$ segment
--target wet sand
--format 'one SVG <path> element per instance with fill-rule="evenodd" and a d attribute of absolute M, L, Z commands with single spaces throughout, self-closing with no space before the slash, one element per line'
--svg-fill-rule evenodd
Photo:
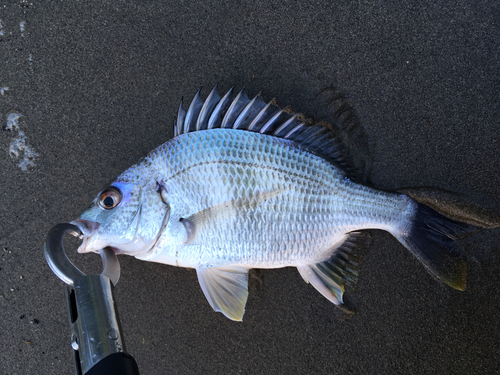
<path fill-rule="evenodd" d="M 69 3 L 45 5 L 21 1 L 0 5 L 0 90 L 0 127 L 6 128 L 9 114 L 19 113 L 17 128 L 0 131 L 0 257 L 0 375 L 74 373 L 63 283 L 52 274 L 43 257 L 43 241 L 51 226 L 77 218 L 102 187 L 148 152 L 173 136 L 173 121 L 181 96 L 189 101 L 201 85 L 205 96 L 216 83 L 223 90 L 246 87 L 250 96 L 258 93 L 317 120 L 332 121 L 328 98 L 337 98 L 332 105 L 349 104 L 366 134 L 373 163 L 370 175 L 373 185 L 386 190 L 412 186 L 431 186 L 463 194 L 464 200 L 500 213 L 500 117 L 500 10 L 497 3 L 441 2 L 402 3 L 253 1 L 238 6 L 230 2 L 181 2 L 173 4 L 105 1 L 90 5 Z M 247 374 L 499 374 L 500 324 L 499 295 L 500 231 L 492 228 L 460 242 L 469 259 L 468 289 L 464 292 L 454 291 L 434 280 L 411 254 L 386 232 L 372 231 L 373 243 L 365 257 L 357 287 L 346 292 L 356 306 L 356 315 L 348 316 L 303 281 L 295 269 L 253 271 L 249 283 L 249 297 L 243 323 L 232 322 L 212 310 L 199 287 L 195 271 L 121 257 L 122 277 L 114 291 L 128 352 L 135 356 L 142 374 L 242 373 Z M 99 271 L 99 256 L 70 254 L 71 259 L 87 272 Z M 26 172 L 19 167 L 27 147 L 37 154 Z M 9 147 L 22 133 L 25 149 L 9 156 Z M 76 251 L 76 242 L 70 242 L 68 252 Z"/>

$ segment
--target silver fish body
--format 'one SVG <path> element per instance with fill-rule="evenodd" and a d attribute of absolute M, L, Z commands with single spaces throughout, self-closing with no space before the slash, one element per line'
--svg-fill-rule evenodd
<path fill-rule="evenodd" d="M 177 137 L 152 152 L 146 160 L 157 172 L 166 191 L 164 195 L 170 207 L 170 220 L 160 238 L 158 245 L 140 258 L 185 267 L 217 267 L 233 265 L 251 268 L 273 268 L 306 265 L 323 261 L 331 256 L 331 249 L 345 240 L 347 233 L 362 229 L 375 228 L 397 233 L 410 225 L 415 203 L 405 196 L 378 191 L 349 181 L 335 166 L 316 155 L 306 152 L 289 140 L 233 129 L 215 129 L 184 134 Z"/>
<path fill-rule="evenodd" d="M 286 114 L 270 103 L 266 105 L 259 96 L 250 101 L 242 91 L 231 101 L 228 93 L 221 99 L 214 88 L 204 103 L 196 94 L 187 113 L 180 106 L 175 137 L 151 152 L 147 157 L 121 174 L 111 186 L 100 193 L 76 222 L 85 234 L 80 252 L 96 251 L 105 246 L 112 247 L 116 252 L 133 255 L 140 259 L 196 269 L 201 286 L 212 307 L 234 320 L 241 320 L 247 296 L 247 272 L 252 268 L 297 267 L 303 278 L 334 303 L 341 304 L 345 284 L 356 280 L 359 264 L 354 250 L 357 244 L 366 242 L 362 229 L 380 229 L 390 232 L 418 258 L 435 277 L 458 289 L 465 288 L 466 266 L 453 242 L 456 234 L 467 228 L 463 224 L 449 220 L 404 195 L 381 191 L 352 182 L 340 166 L 336 142 L 329 130 L 319 126 L 306 126 L 294 116 Z"/>

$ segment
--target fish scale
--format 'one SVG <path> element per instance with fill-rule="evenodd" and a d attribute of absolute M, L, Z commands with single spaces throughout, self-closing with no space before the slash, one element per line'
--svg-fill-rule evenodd
<path fill-rule="evenodd" d="M 373 210 L 374 205 L 370 198 L 374 194 L 369 188 L 347 182 L 332 164 L 313 154 L 304 154 L 300 148 L 285 140 L 265 136 L 260 134 L 228 129 L 214 129 L 185 134 L 175 138 L 175 148 L 183 151 L 169 154 L 170 146 L 168 142 L 150 156 L 152 165 L 161 165 L 156 173 L 164 176 L 163 182 L 169 191 L 177 191 L 176 197 L 183 201 L 183 205 L 173 205 L 171 214 L 185 217 L 223 202 L 241 199 L 260 193 L 283 191 L 249 211 L 244 209 L 234 217 L 230 217 L 217 221 L 198 238 L 198 243 L 185 244 L 180 251 L 176 248 L 178 263 L 191 267 L 237 265 L 259 268 L 272 268 L 308 264 L 313 261 L 323 261 L 331 255 L 327 251 L 339 234 L 368 227 L 385 229 L 399 221 L 408 204 L 408 198 L 387 193 L 385 199 L 377 194 L 378 210 Z M 263 223 L 268 227 L 257 230 L 251 230 L 253 222 Z M 239 242 L 244 244 L 235 251 L 234 244 Z M 169 238 L 170 233 L 167 229 L 163 237 Z M 280 207 L 281 212 L 273 209 L 274 205 Z M 199 152 L 207 148 L 214 152 Z M 210 249 L 222 255 L 217 257 Z M 290 238 L 290 231 L 295 235 Z M 347 211 L 349 215 L 341 214 Z"/>
<path fill-rule="evenodd" d="M 250 100 L 244 90 L 231 99 L 232 89 L 221 98 L 215 87 L 204 102 L 198 90 L 187 112 L 180 105 L 174 131 L 175 137 L 154 150 L 140 162 L 123 172 L 112 184 L 97 195 L 92 204 L 74 223 L 81 229 L 84 238 L 79 252 L 97 251 L 106 245 L 116 252 L 132 255 L 139 259 L 196 269 L 201 288 L 214 310 L 223 312 L 229 319 L 242 320 L 248 293 L 248 269 L 295 266 L 306 282 L 310 283 L 324 296 L 335 304 L 342 304 L 345 285 L 356 281 L 359 268 L 358 247 L 368 245 L 369 239 L 363 229 L 381 229 L 391 233 L 420 260 L 433 276 L 457 289 L 464 290 L 466 283 L 466 263 L 454 241 L 457 235 L 471 228 L 465 224 L 455 222 L 404 195 L 374 189 L 355 182 L 355 176 L 343 151 L 343 146 L 329 129 L 319 125 L 310 126 L 293 113 L 282 111 L 273 103 L 265 103 L 259 95 Z"/>

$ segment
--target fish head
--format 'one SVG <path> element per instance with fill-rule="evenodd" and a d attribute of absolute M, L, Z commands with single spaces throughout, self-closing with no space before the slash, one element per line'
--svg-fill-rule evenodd
<path fill-rule="evenodd" d="M 139 180 L 124 180 L 119 178 L 110 185 L 101 191 L 78 219 L 70 222 L 78 227 L 82 233 L 83 242 L 78 249 L 79 253 L 97 252 L 104 247 L 109 247 L 117 254 L 140 255 L 150 250 L 156 243 L 161 234 L 163 222 L 168 215 L 169 207 L 162 200 L 155 183 L 145 183 Z"/>

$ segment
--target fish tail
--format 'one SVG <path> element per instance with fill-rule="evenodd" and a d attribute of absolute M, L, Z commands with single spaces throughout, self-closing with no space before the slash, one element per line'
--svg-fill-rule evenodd
<path fill-rule="evenodd" d="M 471 231 L 474 227 L 470 225 L 452 220 L 445 217 L 434 210 L 424 205 L 414 202 L 416 208 L 411 225 L 408 226 L 393 235 L 419 259 L 433 276 L 439 280 L 454 288 L 462 291 L 466 289 L 467 267 L 467 263 L 464 259 L 464 255 L 455 242 L 461 234 Z"/>

